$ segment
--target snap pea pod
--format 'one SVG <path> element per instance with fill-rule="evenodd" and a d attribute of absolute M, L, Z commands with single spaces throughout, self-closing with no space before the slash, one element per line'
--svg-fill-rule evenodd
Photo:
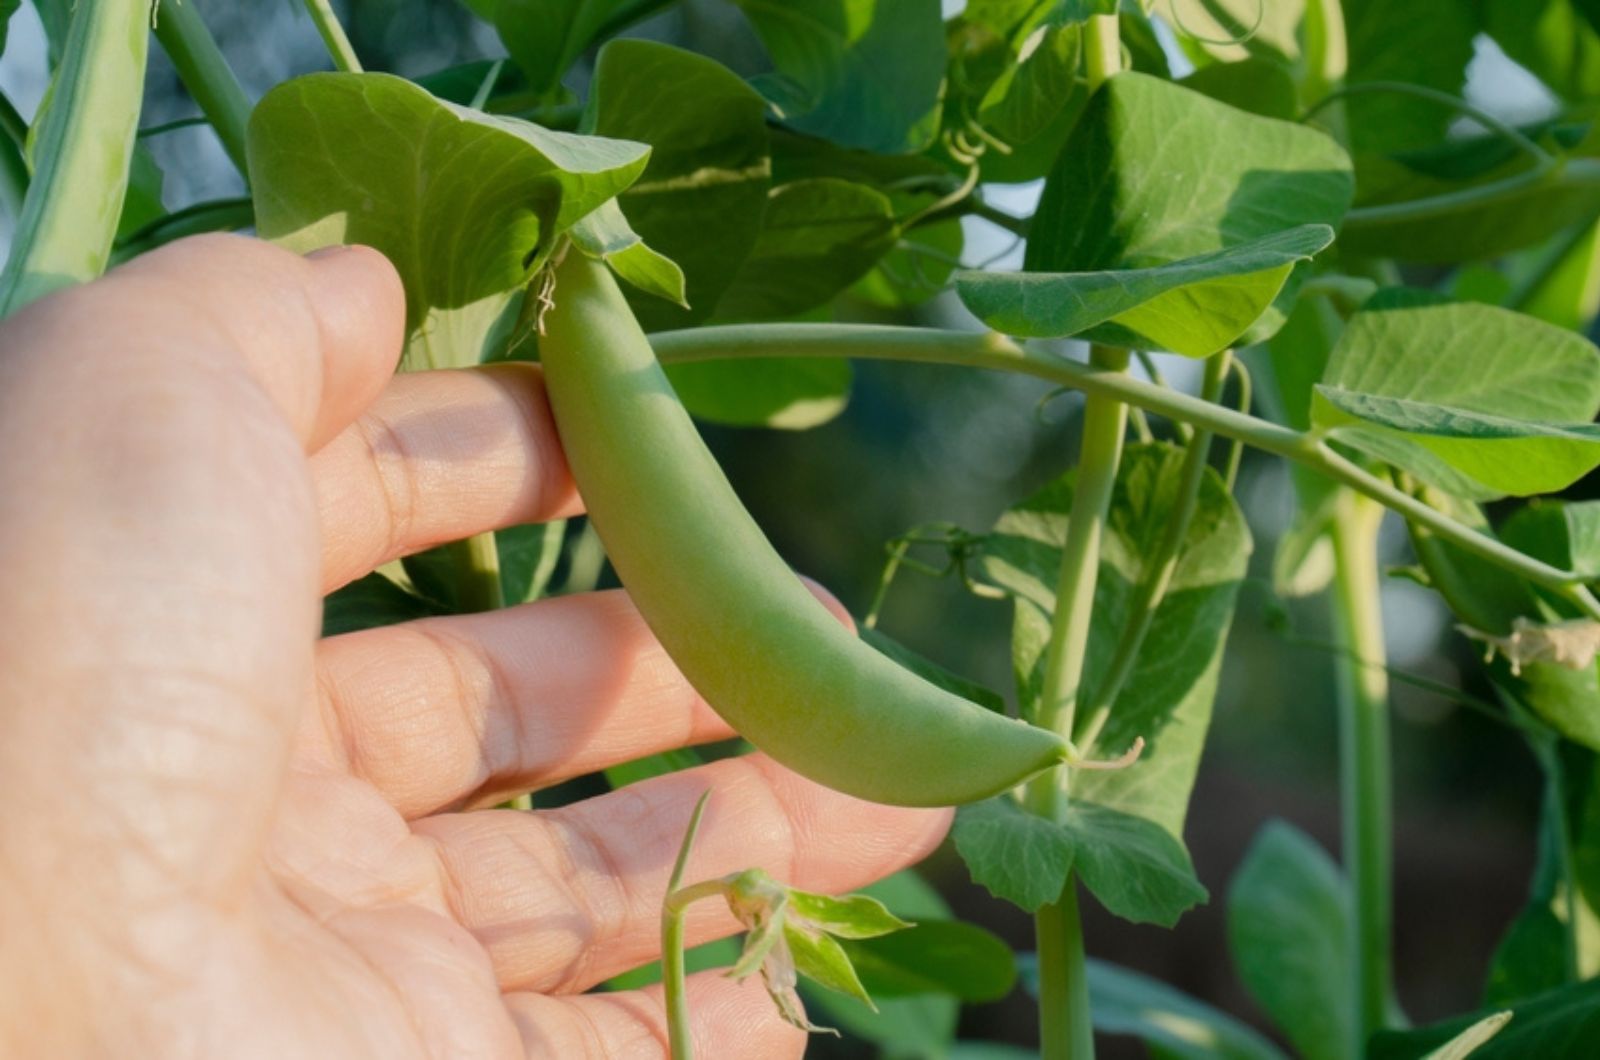
<path fill-rule="evenodd" d="M 993 713 L 935 687 L 871 649 L 838 623 L 782 560 L 747 513 L 680 403 L 607 268 L 573 250 L 560 265 L 540 347 L 549 400 L 573 474 L 609 556 L 647 623 L 689 681 L 718 713 L 758 748 L 803 776 L 857 797 L 897 805 L 950 805 L 988 797 L 1064 760 L 1066 744 L 1054 733 Z"/>

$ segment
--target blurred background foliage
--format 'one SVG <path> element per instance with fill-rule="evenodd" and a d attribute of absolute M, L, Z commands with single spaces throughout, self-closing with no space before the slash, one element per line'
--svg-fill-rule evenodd
<path fill-rule="evenodd" d="M 867 362 L 858 365 L 849 406 L 834 420 L 804 433 L 707 427 L 707 434 L 740 494 L 791 564 L 832 588 L 858 616 L 870 605 L 883 568 L 886 542 L 914 526 L 940 521 L 985 531 L 1002 511 L 1074 462 L 1080 399 L 1020 377 Z M 1272 548 L 1294 508 L 1285 465 L 1246 453 L 1239 493 L 1258 543 L 1231 637 L 1212 733 L 1189 818 L 1187 841 L 1213 899 L 1170 931 L 1116 922 L 1091 902 L 1085 932 L 1091 954 L 1152 975 L 1270 1030 L 1229 966 L 1222 895 L 1250 840 L 1269 817 L 1289 818 L 1331 850 L 1339 849 L 1334 679 L 1325 607 L 1315 598 L 1285 606 L 1271 592 Z M 1395 714 L 1397 979 L 1402 1004 L 1418 1023 L 1476 1007 L 1492 950 L 1525 898 L 1533 860 L 1540 778 L 1520 738 L 1439 696 L 1401 682 L 1392 689 Z M 893 583 L 880 627 L 911 647 L 994 689 L 1010 689 L 1010 604 L 973 597 L 955 580 L 906 571 Z M 413 77 L 504 51 L 493 31 L 457 0 L 353 0 L 340 10 L 367 67 Z M 252 96 L 297 73 L 326 67 L 325 52 L 298 2 L 209 0 L 205 17 Z M 1407 580 L 1390 578 L 1383 599 L 1393 666 L 1481 697 L 1494 698 L 1435 597 Z M 678 44 L 713 55 L 743 75 L 766 63 L 749 25 L 723 0 L 686 0 L 624 33 Z M 244 193 L 241 181 L 207 128 L 180 129 L 146 141 L 165 174 L 162 196 L 168 208 Z M 1471 101 L 1505 118 L 1527 122 L 1554 108 L 1554 98 L 1486 36 L 1479 35 L 1464 90 Z M 1032 923 L 1011 906 L 988 900 L 947 850 L 924 867 L 961 916 L 1001 932 L 1020 949 L 1032 948 Z M 36 108 L 46 82 L 44 37 L 31 6 L 12 21 L 0 86 L 26 116 Z M 1031 1042 L 1034 1034 L 1032 1004 L 1018 991 L 1009 1000 L 964 1011 L 962 1037 Z M 833 309 L 837 318 L 961 327 L 972 321 L 948 292 L 915 309 L 892 311 L 848 296 Z M 194 110 L 163 54 L 152 51 L 144 125 L 188 117 Z M 1015 237 L 977 218 L 966 218 L 966 260 L 1020 264 Z M 988 200 L 1015 213 L 1030 212 L 1038 186 L 990 186 Z M 1197 363 L 1159 357 L 1171 381 L 1192 390 Z M 1391 520 L 1384 539 L 1388 562 L 1409 562 L 1402 528 Z M 818 1039 L 812 1055 L 869 1055 L 862 1045 Z M 592 53 L 569 74 L 568 85 L 581 99 Z M 1189 65 L 1169 39 L 1163 43 L 1177 74 Z M 1143 1055 L 1143 1048 L 1126 1039 L 1105 1055 Z M 1593 483 L 1580 483 L 1568 496 L 1594 496 Z M 1422 270 L 1411 278 L 1436 283 L 1443 274 Z"/>

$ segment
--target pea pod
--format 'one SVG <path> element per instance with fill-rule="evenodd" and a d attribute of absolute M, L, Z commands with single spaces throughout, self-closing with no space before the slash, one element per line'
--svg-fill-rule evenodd
<path fill-rule="evenodd" d="M 1065 743 L 1049 731 L 993 713 L 937 688 L 871 649 L 839 624 L 785 564 L 749 516 L 685 412 L 607 268 L 573 250 L 560 265 L 540 347 L 548 396 L 572 471 L 608 554 L 645 620 L 689 681 L 720 715 L 762 751 L 805 777 L 860 798 L 898 805 L 949 805 L 988 797 L 1064 760 Z"/>

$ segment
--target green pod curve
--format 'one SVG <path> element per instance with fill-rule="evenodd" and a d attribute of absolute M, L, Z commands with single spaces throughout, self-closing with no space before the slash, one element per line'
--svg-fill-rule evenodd
<path fill-rule="evenodd" d="M 745 738 L 790 769 L 841 792 L 882 803 L 923 806 L 954 805 L 994 795 L 1063 760 L 1066 743 L 1054 733 L 993 713 L 936 687 L 863 644 L 833 617 L 782 560 L 747 513 L 680 403 L 608 269 L 573 249 L 560 266 L 540 348 L 549 400 L 570 466 L 607 553 L 640 612 L 676 664 L 707 702 Z"/>

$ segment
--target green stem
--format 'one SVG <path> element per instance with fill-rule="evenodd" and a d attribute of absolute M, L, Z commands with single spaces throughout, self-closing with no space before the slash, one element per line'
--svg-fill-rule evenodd
<path fill-rule="evenodd" d="M 149 34 L 147 5 L 123 0 L 77 0 L 61 62 L 52 80 L 49 105 L 37 133 L 37 171 L 27 190 L 9 258 L 0 280 L 0 317 L 52 291 L 97 277 L 105 269 L 119 221 L 139 122 Z"/>
<path fill-rule="evenodd" d="M 1092 15 L 1084 31 L 1083 38 L 1085 53 L 1085 77 L 1088 91 L 1092 94 L 1106 80 L 1121 70 L 1121 47 L 1118 14 Z"/>
<path fill-rule="evenodd" d="M 1073 737 L 1081 755 L 1092 757 L 1093 748 L 1114 704 L 1132 673 L 1146 636 L 1169 587 L 1198 502 L 1199 493 L 1207 468 L 1213 435 L 1208 430 L 1195 431 L 1187 446 L 1172 506 L 1167 515 L 1164 532 L 1154 554 L 1147 558 L 1149 574 L 1141 583 L 1130 607 L 1130 612 L 1106 675 L 1090 700 L 1091 707 Z M 1206 360 L 1201 399 L 1214 402 L 1219 398 L 1232 356 L 1226 351 Z"/>
<path fill-rule="evenodd" d="M 255 222 L 252 201 L 246 197 L 199 203 L 157 218 L 118 243 L 112 254 L 111 263 L 117 264 L 180 238 L 204 232 L 233 231 L 248 227 Z"/>
<path fill-rule="evenodd" d="M 337 70 L 342 72 L 359 73 L 363 68 L 340 22 L 332 10 L 330 0 L 304 0 L 305 6 L 313 21 Z"/>
<path fill-rule="evenodd" d="M 710 795 L 709 789 L 699 799 L 692 813 L 664 895 L 662 917 L 662 961 L 664 998 L 667 1017 L 671 1060 L 692 1060 L 693 1044 L 686 994 L 684 913 L 691 902 L 715 893 L 725 893 L 724 881 L 712 881 L 680 889 L 690 853 Z M 718 888 L 715 892 L 706 889 L 713 885 Z"/>
<path fill-rule="evenodd" d="M 1067 1057 L 1092 1057 L 1094 1053 L 1093 1026 L 1087 988 L 1086 958 L 1079 912 L 1076 879 L 1069 878 L 1059 902 L 1041 908 L 1035 918 L 1036 942 L 1040 976 L 1039 987 L 1040 1026 L 1042 1045 L 1041 1060 L 1056 1060 Z"/>
<path fill-rule="evenodd" d="M 460 613 L 473 613 L 494 610 L 504 607 L 505 601 L 499 567 L 499 559 L 495 536 L 492 532 L 480 534 L 452 543 L 448 548 L 456 573 L 457 604 Z"/>
<path fill-rule="evenodd" d="M 156 35 L 185 87 L 209 120 L 231 161 L 248 182 L 246 132 L 252 104 L 197 10 L 195 0 L 162 4 L 156 23 Z"/>
<path fill-rule="evenodd" d="M 1392 990 L 1391 948 L 1392 944 L 1391 869 L 1392 849 L 1390 752 L 1386 655 L 1380 603 L 1377 540 L 1383 509 L 1370 501 L 1348 493 L 1340 498 L 1330 533 L 1335 557 L 1333 608 L 1338 641 L 1347 654 L 1337 665 L 1340 727 L 1341 801 L 1344 864 L 1353 900 L 1353 977 L 1350 1000 L 1360 1043 L 1386 1024 Z"/>
<path fill-rule="evenodd" d="M 1414 200 L 1355 208 L 1345 215 L 1341 231 L 1357 231 L 1382 227 L 1387 224 L 1435 219 L 1469 209 L 1484 209 L 1541 189 L 1548 192 L 1572 188 L 1585 188 L 1600 184 L 1600 159 L 1572 158 L 1550 164 L 1538 165 L 1496 181 Z"/>
<path fill-rule="evenodd" d="M 1586 616 L 1600 619 L 1600 604 L 1583 585 L 1584 576 L 1541 562 L 1461 523 L 1407 494 L 1332 450 L 1319 435 L 1295 430 L 1115 372 L 1027 349 L 998 334 L 909 327 L 847 324 L 772 324 L 715 326 L 653 335 L 651 340 L 664 364 L 733 358 L 808 357 L 848 357 L 963 366 L 1018 373 L 1132 404 L 1173 420 L 1179 420 L 1300 463 L 1397 512 L 1470 553 L 1551 590 L 1576 605 Z"/>

